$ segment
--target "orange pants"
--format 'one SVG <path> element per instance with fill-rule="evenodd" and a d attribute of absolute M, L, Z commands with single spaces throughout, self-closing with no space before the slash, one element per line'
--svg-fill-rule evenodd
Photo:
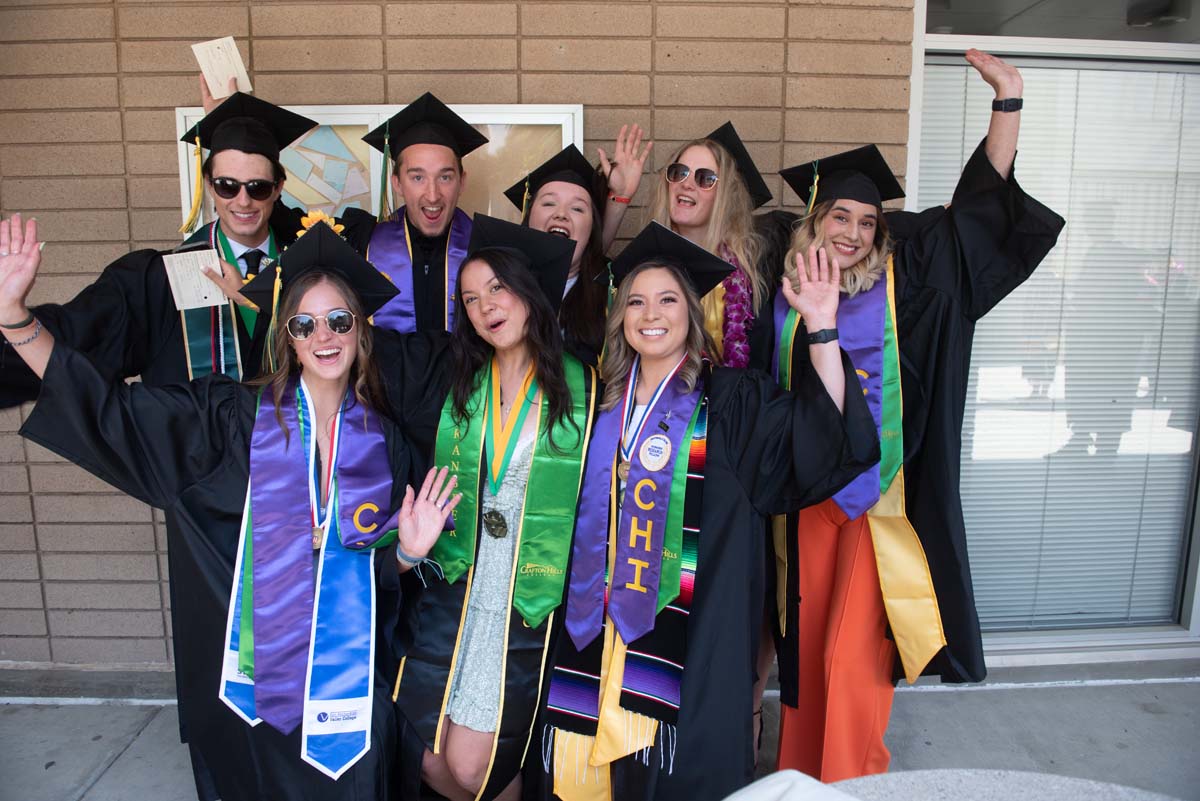
<path fill-rule="evenodd" d="M 892 673 L 896 653 L 894 643 L 885 636 L 886 620 L 871 536 L 866 514 L 851 521 L 831 499 L 800 512 L 798 528 L 799 562 L 799 660 L 798 709 L 782 705 L 778 762 L 779 769 L 796 769 L 827 783 L 887 771 L 890 754 L 883 741 L 890 714 L 894 692 Z"/>

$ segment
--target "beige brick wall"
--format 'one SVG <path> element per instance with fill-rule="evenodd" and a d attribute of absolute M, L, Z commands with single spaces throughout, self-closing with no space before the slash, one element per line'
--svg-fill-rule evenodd
<path fill-rule="evenodd" d="M 173 107 L 199 105 L 190 42 L 231 34 L 237 39 L 259 95 L 276 103 L 404 103 L 429 88 L 450 103 L 584 102 L 587 149 L 610 144 L 620 123 L 638 121 L 656 138 L 654 165 L 660 167 L 674 146 L 733 118 L 778 200 L 795 205 L 774 170 L 843 147 L 878 141 L 897 173 L 905 169 L 912 23 L 912 0 L 639 0 L 547 2 L 194 2 L 7 0 L 0 4 L 0 211 L 35 213 L 50 244 L 34 301 L 68 298 L 112 259 L 134 247 L 171 245 L 179 219 Z M 0 662 L 166 665 L 170 658 L 164 533 L 160 514 L 118 493 L 18 436 L 19 410 L 0 411 Z M 637 228 L 639 196 L 625 233 Z"/>

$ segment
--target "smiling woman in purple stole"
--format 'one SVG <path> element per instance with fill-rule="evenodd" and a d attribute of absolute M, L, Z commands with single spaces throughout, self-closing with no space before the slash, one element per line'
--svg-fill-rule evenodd
<path fill-rule="evenodd" d="M 558 630 L 578 494 L 595 393 L 595 371 L 564 352 L 557 314 L 575 245 L 571 240 L 476 214 L 470 255 L 463 263 L 448 356 L 430 360 L 429 334 L 409 335 L 388 368 L 397 391 L 411 397 L 399 414 L 424 439 L 433 420 L 435 462 L 448 464 L 464 497 L 451 530 L 443 535 L 420 570 L 419 597 L 406 607 L 403 660 L 395 680 L 396 712 L 401 721 L 402 798 L 421 798 L 418 776 L 436 792 L 450 799 L 516 798 L 521 790 L 520 771 L 531 741 L 551 636 Z"/>
<path fill-rule="evenodd" d="M 199 674 L 215 680 L 198 690 L 211 701 L 189 728 L 189 743 L 201 753 L 223 801 L 337 799 L 368 801 L 388 798 L 396 736 L 386 677 L 377 681 L 376 656 L 392 650 L 376 633 L 394 631 L 396 565 L 386 546 L 396 541 L 405 554 L 426 554 L 440 533 L 451 500 L 445 474 L 427 478 L 415 500 L 411 490 L 412 451 L 395 426 L 377 412 L 383 408 L 367 316 L 396 290 L 324 224 L 309 231 L 282 255 L 275 269 L 245 286 L 245 295 L 275 312 L 270 367 L 254 387 L 218 375 L 164 388 L 107 380 L 82 356 L 54 339 L 24 306 L 40 260 L 34 222 L 0 221 L 0 313 L 6 338 L 43 382 L 41 395 L 21 433 L 147 503 L 172 511 L 191 547 L 215 554 L 196 582 L 210 597 L 192 600 L 214 611 L 187 634 L 210 663 Z"/>
<path fill-rule="evenodd" d="M 879 150 L 872 144 L 782 171 L 786 181 L 809 206 L 806 215 L 789 226 L 790 253 L 778 261 L 789 274 L 796 256 L 821 245 L 842 261 L 841 342 L 855 364 L 882 443 L 881 461 L 835 497 L 776 522 L 772 540 L 779 575 L 769 603 L 777 639 L 782 708 L 778 765 L 830 782 L 886 771 L 890 757 L 884 741 L 897 674 L 912 682 L 925 672 L 949 682 L 981 681 L 986 673 L 973 595 L 958 484 L 962 426 L 974 324 L 1030 275 L 1055 243 L 1064 220 L 1024 192 L 1013 175 L 1023 84 L 1018 70 L 980 51 L 968 51 L 967 60 L 997 93 L 987 136 L 967 161 L 950 204 L 917 214 L 884 210 L 883 203 L 905 195 Z M 811 321 L 798 320 L 779 297 L 773 318 L 776 375 L 785 386 L 810 368 L 803 343 L 813 332 Z"/>
<path fill-rule="evenodd" d="M 537 738 L 545 777 L 540 797 L 565 799 L 718 799 L 751 781 L 753 770 L 752 689 L 763 598 L 763 515 L 794 509 L 834 492 L 878 458 L 877 441 L 851 366 L 839 351 L 835 335 L 811 348 L 817 370 L 791 392 L 783 392 L 766 373 L 712 366 L 699 298 L 732 270 L 730 264 L 652 222 L 613 264 L 620 287 L 607 323 L 606 391 L 592 436 L 576 526 L 565 625 L 552 662 L 551 683 Z M 804 316 L 831 332 L 837 321 L 836 271 L 821 256 L 791 300 Z"/>

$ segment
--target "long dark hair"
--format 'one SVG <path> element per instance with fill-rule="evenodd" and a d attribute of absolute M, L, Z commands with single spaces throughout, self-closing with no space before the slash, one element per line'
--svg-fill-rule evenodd
<path fill-rule="evenodd" d="M 273 354 L 277 368 L 246 383 L 255 386 L 270 387 L 275 401 L 277 419 L 287 435 L 280 408 L 289 381 L 300 372 L 300 366 L 286 328 L 286 321 L 298 312 L 301 300 L 309 289 L 323 283 L 329 283 L 345 298 L 347 307 L 355 316 L 354 332 L 357 340 L 357 356 L 350 369 L 349 384 L 357 401 L 367 407 L 376 411 L 387 409 L 386 398 L 378 369 L 373 357 L 373 332 L 358 295 L 338 273 L 315 270 L 304 274 L 291 283 L 284 291 L 277 310 L 273 340 L 267 344 Z"/>
<path fill-rule="evenodd" d="M 578 342 L 599 353 L 604 342 L 607 292 L 607 282 L 598 282 L 597 277 L 607 272 L 608 261 L 604 253 L 603 242 L 603 220 L 601 211 L 596 204 L 596 192 L 588 191 L 592 213 L 592 226 L 590 235 L 582 255 L 576 282 L 563 299 L 559 312 L 559 321 L 566 340 Z M 523 215 L 522 224 L 528 227 L 535 198 L 531 198 Z"/>
<path fill-rule="evenodd" d="M 501 248 L 483 248 L 472 253 L 463 261 L 460 273 L 473 261 L 481 261 L 490 266 L 500 284 L 522 301 L 528 312 L 524 339 L 533 361 L 536 380 L 548 403 L 549 416 L 543 429 L 549 433 L 558 425 L 569 422 L 578 430 L 569 414 L 572 403 L 563 368 L 563 345 L 558 321 L 548 300 L 522 257 L 509 250 Z M 451 357 L 451 394 L 455 420 L 465 421 L 469 415 L 467 407 L 470 397 L 489 376 L 485 369 L 495 350 L 480 337 L 468 317 L 461 290 L 456 293 L 454 323 L 450 345 Z"/>

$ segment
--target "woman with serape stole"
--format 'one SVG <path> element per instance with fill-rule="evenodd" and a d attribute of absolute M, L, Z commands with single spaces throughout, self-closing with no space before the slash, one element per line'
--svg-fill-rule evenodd
<path fill-rule="evenodd" d="M 246 285 L 245 294 L 281 321 L 272 332 L 273 369 L 253 387 L 224 376 L 210 376 L 187 383 L 158 388 L 106 379 L 89 362 L 35 323 L 35 334 L 9 341 L 43 381 L 41 396 L 21 433 L 146 503 L 173 511 L 192 546 L 225 555 L 195 585 L 207 590 L 193 605 L 209 612 L 189 634 L 215 680 L 202 689 L 211 702 L 192 717 L 188 742 L 203 755 L 221 799 L 348 799 L 370 801 L 387 798 L 396 736 L 386 677 L 376 681 L 376 652 L 389 650 L 375 632 L 392 632 L 399 599 L 382 577 L 396 569 L 385 547 L 398 540 L 403 552 L 427 553 L 454 504 L 444 473 L 428 478 L 417 498 L 411 489 L 412 451 L 397 429 L 384 417 L 366 317 L 395 292 L 389 283 L 326 226 L 320 225 L 283 253 L 275 268 Z M 21 308 L 39 264 L 35 224 L 0 223 L 0 279 L 0 314 Z"/>
<path fill-rule="evenodd" d="M 839 323 L 842 343 L 857 370 L 881 440 L 881 461 L 831 499 L 777 521 L 772 537 L 779 577 L 769 602 L 774 606 L 782 706 L 778 767 L 798 769 L 826 782 L 886 771 L 890 756 L 883 740 L 894 692 L 894 662 L 910 683 L 926 672 L 951 682 L 980 681 L 985 675 L 978 620 L 973 599 L 959 489 L 961 431 L 974 323 L 1028 277 L 1055 243 L 1064 220 L 1023 192 L 1013 175 L 1022 82 L 1017 70 L 977 50 L 966 57 L 997 93 L 988 134 L 966 164 L 951 203 L 917 215 L 884 211 L 882 204 L 904 194 L 876 146 L 870 145 L 782 171 L 786 181 L 808 204 L 807 214 L 796 223 L 784 264 L 786 286 L 805 253 L 823 245 L 843 261 Z M 782 295 L 776 299 L 773 320 L 778 345 L 775 372 L 782 386 L 790 386 L 811 369 L 802 343 L 813 339 L 813 323 L 792 312 Z"/>
<path fill-rule="evenodd" d="M 448 464 L 464 497 L 451 530 L 442 537 L 419 572 L 426 587 L 405 613 L 405 653 L 395 685 L 396 710 L 403 719 L 401 753 L 406 781 L 401 797 L 419 797 L 418 773 L 433 790 L 450 799 L 515 798 L 521 792 L 520 769 L 531 739 L 547 652 L 564 592 L 576 504 L 591 421 L 595 371 L 563 351 L 557 313 L 575 246 L 573 241 L 476 214 L 470 253 L 462 267 L 448 356 L 432 366 L 420 338 L 404 343 L 403 370 L 420 384 L 416 407 L 403 412 L 419 431 L 427 431 L 431 411 L 437 421 L 434 458 Z"/>
<path fill-rule="evenodd" d="M 565 799 L 718 799 L 751 781 L 754 761 L 751 695 L 763 611 L 764 515 L 798 508 L 835 492 L 878 458 L 877 440 L 851 366 L 836 342 L 837 267 L 820 254 L 790 301 L 832 335 L 811 353 L 818 370 L 785 393 L 763 372 L 712 367 L 699 298 L 728 275 L 732 265 L 653 222 L 612 265 L 620 287 L 609 317 L 605 362 L 606 392 L 592 436 L 575 532 L 564 636 L 559 638 L 538 741 L 545 777 L 540 797 Z"/>

